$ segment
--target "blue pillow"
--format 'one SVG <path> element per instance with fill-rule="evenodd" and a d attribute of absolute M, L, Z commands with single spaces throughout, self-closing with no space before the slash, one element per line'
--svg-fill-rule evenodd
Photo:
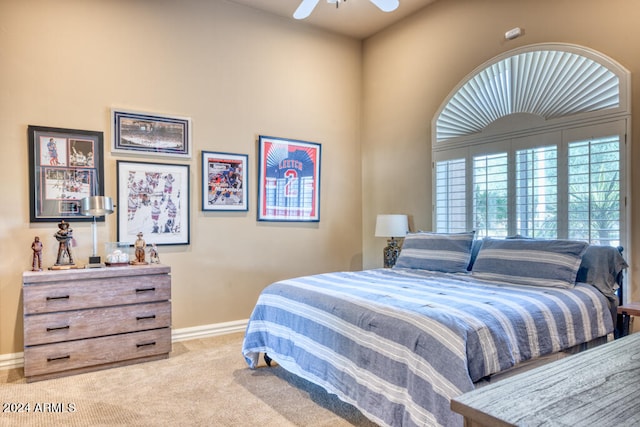
<path fill-rule="evenodd" d="M 497 239 L 485 238 L 472 269 L 472 275 L 480 279 L 526 285 L 566 288 L 571 288 L 575 285 L 577 272 L 580 266 L 582 257 L 588 246 L 586 242 L 567 240 L 509 239 Z"/>
<path fill-rule="evenodd" d="M 474 238 L 474 232 L 464 233 L 411 233 L 406 236 L 395 267 L 419 269 L 452 273 L 462 272 L 466 273 L 471 254 L 471 249 Z"/>
<path fill-rule="evenodd" d="M 618 275 L 625 269 L 629 267 L 619 249 L 615 247 L 609 246 L 590 245 L 583 255 L 581 264 L 577 273 L 576 281 L 590 284 L 596 287 L 606 296 L 611 299 L 616 299 L 615 291 L 618 287 Z"/>

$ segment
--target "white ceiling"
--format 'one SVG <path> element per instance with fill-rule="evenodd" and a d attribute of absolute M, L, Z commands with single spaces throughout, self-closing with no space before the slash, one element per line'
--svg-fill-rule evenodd
<path fill-rule="evenodd" d="M 340 1 L 338 9 L 334 3 L 329 3 L 325 0 L 321 0 L 308 18 L 298 21 L 327 30 L 359 39 L 364 39 L 389 26 L 437 0 L 399 0 L 400 6 L 393 12 L 383 12 L 368 0 L 352 0 Z M 229 0 L 229 1 L 265 11 L 288 18 L 294 21 L 293 14 L 302 0 Z"/>

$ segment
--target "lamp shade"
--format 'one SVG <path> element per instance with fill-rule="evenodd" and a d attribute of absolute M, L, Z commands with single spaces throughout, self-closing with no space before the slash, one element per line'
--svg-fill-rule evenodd
<path fill-rule="evenodd" d="M 99 196 L 94 196 L 81 199 L 80 204 L 80 211 L 82 215 L 86 216 L 90 216 L 99 217 L 111 214 L 114 210 L 114 206 L 111 197 Z"/>
<path fill-rule="evenodd" d="M 408 231 L 408 220 L 407 215 L 394 214 L 377 215 L 375 234 L 376 237 L 404 237 Z"/>

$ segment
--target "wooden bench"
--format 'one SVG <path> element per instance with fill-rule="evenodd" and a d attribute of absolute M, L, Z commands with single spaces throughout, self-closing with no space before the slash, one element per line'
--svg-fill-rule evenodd
<path fill-rule="evenodd" d="M 546 425 L 615 427 L 636 425 L 640 417 L 640 407 L 637 403 L 638 387 L 640 383 L 640 333 L 628 336 L 508 378 L 461 395 L 451 400 L 451 409 L 464 417 L 465 427 L 489 426 L 493 427 L 530 426 Z"/>

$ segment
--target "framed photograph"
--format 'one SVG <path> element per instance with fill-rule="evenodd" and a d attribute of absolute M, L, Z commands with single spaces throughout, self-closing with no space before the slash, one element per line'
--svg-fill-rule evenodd
<path fill-rule="evenodd" d="M 117 167 L 118 195 L 118 212 L 118 241 L 134 244 L 138 233 L 142 233 L 147 244 L 168 245 L 184 245 L 190 243 L 190 205 L 189 196 L 190 192 L 189 181 L 190 174 L 189 165 L 182 165 L 125 161 L 117 160 Z"/>
<path fill-rule="evenodd" d="M 321 145 L 317 143 L 265 136 L 259 136 L 259 177 L 258 200 L 258 221 L 319 221 L 320 215 L 320 173 Z"/>
<path fill-rule="evenodd" d="M 248 211 L 248 205 L 247 172 L 248 155 L 202 151 L 202 211 Z"/>
<path fill-rule="evenodd" d="M 175 117 L 129 111 L 112 109 L 112 153 L 135 154 L 166 156 L 192 158 L 191 129 L 191 119 L 184 117 Z"/>
<path fill-rule="evenodd" d="M 30 222 L 59 222 L 63 219 L 77 221 L 93 221 L 93 217 L 83 216 L 80 211 L 80 199 L 91 196 L 104 195 L 103 148 L 103 132 L 35 126 L 29 125 L 28 129 L 29 159 L 30 215 Z M 104 221 L 104 217 L 98 217 L 97 221 Z"/>

